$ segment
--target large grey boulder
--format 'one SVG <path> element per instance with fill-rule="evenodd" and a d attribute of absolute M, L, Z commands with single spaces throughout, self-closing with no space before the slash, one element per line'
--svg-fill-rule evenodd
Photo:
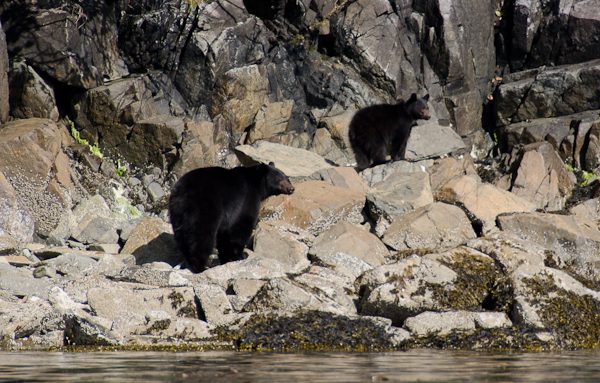
<path fill-rule="evenodd" d="M 407 144 L 406 153 L 406 159 L 416 161 L 431 158 L 436 158 L 451 153 L 459 151 L 467 147 L 459 135 L 449 126 L 445 126 L 434 123 L 429 123 L 415 126 L 412 130 Z"/>
<path fill-rule="evenodd" d="M 240 145 L 235 148 L 236 153 L 242 164 L 247 165 L 253 165 L 257 163 L 265 163 L 274 162 L 275 166 L 283 172 L 289 177 L 307 177 L 319 171 L 331 168 L 333 166 L 326 162 L 324 158 L 315 153 L 306 150 L 266 141 L 259 141 L 251 145 Z"/>
<path fill-rule="evenodd" d="M 397 262 L 380 266 L 363 274 L 355 283 L 361 296 L 359 312 L 363 314 L 382 316 L 392 319 L 394 325 L 401 325 L 407 318 L 426 311 L 469 310 L 474 311 L 486 309 L 505 311 L 509 309 L 510 296 L 509 289 L 493 259 L 485 254 L 478 251 L 461 247 L 449 251 L 422 256 L 412 255 Z M 498 299 L 491 305 L 485 302 L 490 294 Z"/>
<path fill-rule="evenodd" d="M 433 197 L 430 184 L 429 175 L 425 170 L 425 165 L 417 163 L 407 163 L 400 161 L 374 167 L 363 172 L 362 176 L 368 183 L 371 188 L 367 196 L 367 203 L 369 215 L 376 223 L 375 233 L 379 236 L 383 235 L 386 229 L 397 217 L 433 202 Z"/>
<path fill-rule="evenodd" d="M 383 242 L 394 250 L 401 251 L 440 251 L 448 249 L 464 244 L 469 240 L 475 238 L 476 234 L 466 214 L 459 207 L 439 202 L 436 202 L 405 214 L 395 220 L 387 229 L 383 237 Z"/>
<path fill-rule="evenodd" d="M 308 267 L 310 263 L 307 256 L 309 246 L 297 240 L 295 235 L 275 224 L 268 221 L 259 223 L 254 235 L 253 244 L 254 256 L 274 259 L 284 264 L 289 265 L 291 269 L 301 270 Z"/>
<path fill-rule="evenodd" d="M 51 287 L 51 282 L 45 279 L 38 279 L 33 276 L 32 270 L 25 268 L 17 268 L 5 263 L 0 263 L 0 290 L 8 291 L 13 295 L 21 298 L 24 297 L 36 297 L 44 299 L 48 298 L 49 291 Z"/>
<path fill-rule="evenodd" d="M 140 284 L 138 289 L 132 289 L 130 284 L 116 283 L 107 288 L 90 288 L 87 293 L 88 304 L 97 316 L 113 321 L 112 330 L 118 334 L 149 334 L 173 329 L 177 320 L 183 318 L 198 319 L 198 309 L 196 305 L 194 290 L 190 287 L 168 288 L 151 288 Z"/>
<path fill-rule="evenodd" d="M 343 274 L 356 278 L 364 271 L 384 264 L 389 254 L 389 252 L 383 243 L 374 235 L 363 228 L 349 222 L 341 221 L 320 234 L 315 240 L 309 252 L 313 258 L 313 262 L 316 262 L 323 266 L 330 267 Z"/>
<path fill-rule="evenodd" d="M 447 311 L 449 312 L 434 312 L 428 311 L 407 319 L 404 325 L 411 333 L 414 336 L 432 336 L 430 335 L 443 336 L 448 335 L 453 332 L 475 332 L 477 328 L 489 329 L 510 327 L 513 324 L 505 313 L 491 312 Z"/>
<path fill-rule="evenodd" d="M 597 228 L 586 225 L 586 221 L 580 222 L 572 216 L 565 215 L 534 213 L 519 213 L 517 214 L 505 215 L 498 217 L 498 224 L 501 229 L 515 236 L 538 243 L 548 251 L 548 261 L 560 268 L 573 271 L 579 276 L 597 283 L 600 279 L 597 257 L 600 250 L 600 232 Z"/>

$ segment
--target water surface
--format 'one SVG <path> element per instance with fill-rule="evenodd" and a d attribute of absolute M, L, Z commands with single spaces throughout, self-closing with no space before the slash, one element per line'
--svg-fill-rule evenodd
<path fill-rule="evenodd" d="M 92 352 L 88 353 L 36 352 L 0 352 L 0 382 L 262 382 L 474 382 L 600 382 L 600 351 L 548 353 L 488 353 L 418 350 L 404 352 L 378 353 L 309 353 L 303 354 L 212 352 Z"/>

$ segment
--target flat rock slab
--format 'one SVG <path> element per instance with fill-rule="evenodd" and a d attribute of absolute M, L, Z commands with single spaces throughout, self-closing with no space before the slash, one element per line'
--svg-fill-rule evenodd
<path fill-rule="evenodd" d="M 465 149 L 466 145 L 458 134 L 449 126 L 444 126 L 433 123 L 418 125 L 413 128 L 407 144 L 406 155 L 406 159 L 411 160 L 419 160 L 438 157 L 450 153 Z"/>
<path fill-rule="evenodd" d="M 358 223 L 362 222 L 362 212 L 365 202 L 365 193 L 346 188 L 333 186 L 323 181 L 307 181 L 295 185 L 296 189 L 293 195 L 282 195 L 269 198 L 265 201 L 261 210 L 261 218 L 282 220 L 306 230 L 312 234 L 317 235 L 339 221 L 344 220 Z"/>
<path fill-rule="evenodd" d="M 389 251 L 379 238 L 364 228 L 359 226 L 342 220 L 319 235 L 315 240 L 311 248 L 309 253 L 319 259 L 341 253 L 353 256 L 365 262 L 371 266 L 379 266 L 385 263 L 386 259 L 389 255 Z"/>
<path fill-rule="evenodd" d="M 266 141 L 258 141 L 252 145 L 241 145 L 236 147 L 235 151 L 242 164 L 247 165 L 252 165 L 258 163 L 265 163 L 274 162 L 275 166 L 283 172 L 289 177 L 307 177 L 318 171 L 334 167 L 326 162 L 324 158 L 315 153 L 306 150 Z"/>
<path fill-rule="evenodd" d="M 498 224 L 501 229 L 517 237 L 538 243 L 548 250 L 551 261 L 561 268 L 571 269 L 581 276 L 596 282 L 600 281 L 600 269 L 598 265 L 598 255 L 600 251 L 600 232 L 597 228 L 585 225 L 585 221 L 580 224 L 574 216 L 538 213 L 520 213 L 518 214 L 505 215 L 498 217 Z"/>
<path fill-rule="evenodd" d="M 47 299 L 49 291 L 51 287 L 51 282 L 46 279 L 38 279 L 33 277 L 32 270 L 25 268 L 17 268 L 5 263 L 0 263 L 0 289 L 9 292 L 13 295 L 18 297 L 35 296 L 40 298 Z"/>
<path fill-rule="evenodd" d="M 519 197 L 514 194 L 486 183 L 479 183 L 476 179 L 469 176 L 462 176 L 453 179 L 446 183 L 439 191 L 436 196 L 438 200 L 452 204 L 459 203 L 477 219 L 481 222 L 484 233 L 495 227 L 496 223 L 496 218 L 499 214 L 513 212 L 529 212 L 535 210 L 535 205 L 532 203 Z"/>
<path fill-rule="evenodd" d="M 157 328 L 155 322 L 160 321 L 163 330 L 173 325 L 178 318 L 198 318 L 194 289 L 190 287 L 166 288 L 144 288 L 132 289 L 130 285 L 117 283 L 109 288 L 92 288 L 87 292 L 88 303 L 97 316 L 108 319 L 113 321 L 113 330 L 119 333 L 126 334 L 135 333 L 139 334 L 150 333 Z"/>
<path fill-rule="evenodd" d="M 440 336 L 449 335 L 452 331 L 474 332 L 477 327 L 488 329 L 497 328 L 510 327 L 512 323 L 505 313 L 494 312 L 449 311 L 451 312 L 424 312 L 414 317 L 408 318 L 405 322 L 405 327 L 415 336 L 422 336 L 435 335 Z"/>
<path fill-rule="evenodd" d="M 457 206 L 437 202 L 417 209 L 398 218 L 388 227 L 383 237 L 383 243 L 398 251 L 407 250 L 427 249 L 432 251 L 449 249 L 465 243 L 477 236 L 465 212 Z"/>

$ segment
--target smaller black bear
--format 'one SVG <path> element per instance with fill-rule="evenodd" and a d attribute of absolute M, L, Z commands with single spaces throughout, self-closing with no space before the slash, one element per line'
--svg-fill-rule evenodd
<path fill-rule="evenodd" d="M 287 176 L 270 163 L 230 169 L 215 167 L 199 168 L 186 173 L 177 181 L 172 190 L 169 202 L 169 213 L 175 239 L 191 270 L 196 273 L 204 270 L 208 259 L 214 248 L 218 249 L 220 263 L 243 259 L 243 251 L 257 222 L 261 201 L 272 195 L 293 194 L 294 188 Z"/>
<path fill-rule="evenodd" d="M 391 155 L 392 161 L 404 159 L 407 144 L 412 128 L 418 119 L 430 119 L 430 113 L 427 103 L 429 99 L 429 94 L 419 99 L 414 92 L 406 103 L 401 100 L 396 104 L 383 104 L 368 106 L 356 112 L 349 125 L 349 139 L 357 161 L 357 169 L 361 171 L 368 167 L 385 163 L 387 155 Z"/>

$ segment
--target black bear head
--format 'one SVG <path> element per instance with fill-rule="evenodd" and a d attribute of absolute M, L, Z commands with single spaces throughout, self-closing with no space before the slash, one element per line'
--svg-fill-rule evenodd
<path fill-rule="evenodd" d="M 275 167 L 273 162 L 271 162 L 267 165 L 265 164 L 257 165 L 261 168 L 261 172 L 264 172 L 264 181 L 265 193 L 267 197 L 275 195 L 285 194 L 289 195 L 293 193 L 295 189 L 288 177 L 280 170 Z"/>
<path fill-rule="evenodd" d="M 427 94 L 420 99 L 414 92 L 406 103 L 406 108 L 409 115 L 414 119 L 420 119 L 427 120 L 431 117 L 429 108 L 427 103 L 429 99 L 429 94 Z"/>

